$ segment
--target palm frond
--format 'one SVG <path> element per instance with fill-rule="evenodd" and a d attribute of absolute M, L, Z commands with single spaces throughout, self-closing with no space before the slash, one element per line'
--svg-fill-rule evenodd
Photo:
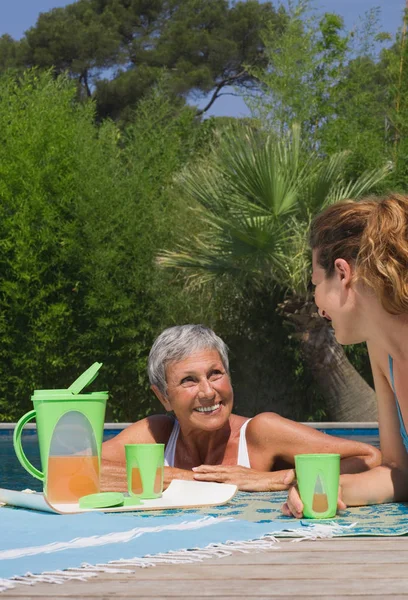
<path fill-rule="evenodd" d="M 321 211 L 333 189 L 336 189 L 343 181 L 344 168 L 349 154 L 348 152 L 341 152 L 334 155 L 325 160 L 315 156 L 312 162 L 309 166 L 309 171 L 304 180 L 304 186 L 299 199 L 299 205 L 302 217 L 307 220 L 312 215 L 316 214 Z"/>
<path fill-rule="evenodd" d="M 319 156 L 316 152 L 307 154 L 303 146 L 299 127 L 295 125 L 288 134 L 280 139 L 246 127 L 235 127 L 225 131 L 213 146 L 210 156 L 181 173 L 177 180 L 178 187 L 195 209 L 202 232 L 198 235 L 186 235 L 175 251 L 162 251 L 157 258 L 159 265 L 178 269 L 189 285 L 205 285 L 212 281 L 228 278 L 238 281 L 250 282 L 253 286 L 269 288 L 275 286 L 301 297 L 306 297 L 310 277 L 311 263 L 307 235 L 311 219 L 327 205 L 348 197 L 358 197 L 372 189 L 390 172 L 389 165 L 365 173 L 354 181 L 344 182 L 344 173 L 349 152 L 339 153 L 327 158 Z"/>
<path fill-rule="evenodd" d="M 257 216 L 248 218 L 244 215 L 236 215 L 223 218 L 208 214 L 203 218 L 202 223 L 206 230 L 205 234 L 189 237 L 187 242 L 179 245 L 177 251 L 163 251 L 158 256 L 158 265 L 191 271 L 187 277 L 204 282 L 221 275 L 236 275 L 240 273 L 254 281 L 263 279 L 267 271 L 269 280 L 283 282 L 287 277 L 287 263 L 285 249 L 288 243 L 288 232 L 281 222 L 270 216 L 266 217 Z"/>
<path fill-rule="evenodd" d="M 376 186 L 391 172 L 393 167 L 391 163 L 387 163 L 381 167 L 376 169 L 365 171 L 359 178 L 354 181 L 351 181 L 339 186 L 331 191 L 327 198 L 325 205 L 332 204 L 341 200 L 350 199 L 357 199 L 370 192 Z"/>

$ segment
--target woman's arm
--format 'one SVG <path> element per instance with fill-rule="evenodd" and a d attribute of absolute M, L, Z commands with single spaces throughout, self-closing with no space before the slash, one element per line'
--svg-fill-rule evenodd
<path fill-rule="evenodd" d="M 294 467 L 294 455 L 305 453 L 338 453 L 342 456 L 341 467 L 342 473 L 351 473 L 360 472 L 374 467 L 380 464 L 380 452 L 373 447 L 363 443 L 342 439 L 319 432 L 312 428 L 289 420 L 272 413 L 263 413 L 253 418 L 248 425 L 246 435 L 251 469 L 239 466 L 203 465 L 193 469 L 195 479 L 205 481 L 213 481 L 236 484 L 242 491 L 279 491 L 288 489 L 294 478 L 293 468 L 276 470 L 275 465 L 279 463 L 283 464 L 287 467 Z"/>
<path fill-rule="evenodd" d="M 126 459 L 125 456 L 125 444 L 144 443 L 154 443 L 156 440 L 154 435 L 148 417 L 131 425 L 125 429 L 113 438 L 107 441 L 102 444 L 102 454 L 101 467 L 100 486 L 102 491 L 127 491 Z M 160 437 L 160 431 L 165 425 L 165 421 L 160 417 L 159 423 L 153 424 L 156 436 Z"/>
<path fill-rule="evenodd" d="M 408 500 L 408 455 L 403 444 L 399 429 L 400 427 L 396 403 L 393 392 L 386 374 L 388 367 L 388 356 L 383 352 L 368 344 L 369 353 L 378 403 L 378 413 L 381 451 L 382 451 L 382 463 L 371 470 L 361 474 L 343 474 L 340 479 L 342 508 L 346 505 L 353 506 Z M 283 509 L 284 514 L 302 517 L 303 506 L 295 486 L 289 490 L 288 500 Z"/>
<path fill-rule="evenodd" d="M 388 368 L 388 357 L 385 353 L 378 350 L 372 345 L 368 345 L 369 354 L 377 397 L 380 440 L 380 445 L 382 453 L 382 464 L 368 473 L 357 476 L 342 476 L 341 481 L 342 497 L 347 505 L 359 505 L 408 500 L 408 454 L 403 444 L 400 432 L 400 425 L 395 397 L 388 378 L 385 373 Z"/>
<path fill-rule="evenodd" d="M 150 443 L 166 443 L 170 434 L 172 426 L 171 419 L 164 415 L 158 415 L 156 416 L 148 417 L 134 423 L 123 430 L 116 436 L 102 444 L 102 461 L 116 462 L 121 464 L 125 464 L 125 444 Z"/>
<path fill-rule="evenodd" d="M 102 444 L 101 479 L 101 490 L 106 491 L 127 491 L 127 481 L 125 451 L 124 444 L 151 443 L 167 443 L 173 426 L 173 422 L 169 417 L 162 415 L 158 415 L 146 418 L 131 425 L 116 436 Z M 169 467 L 165 467 L 164 472 L 164 488 L 165 490 L 173 479 L 193 479 L 193 473 L 190 471 Z"/>
<path fill-rule="evenodd" d="M 408 480 L 407 473 L 395 466 L 383 464 L 368 472 L 357 475 L 342 475 L 340 479 L 341 497 L 347 506 L 357 506 L 390 502 L 408 501 Z"/>
<path fill-rule="evenodd" d="M 273 469 L 276 464 L 282 463 L 288 466 L 294 466 L 294 458 L 296 454 L 313 453 L 338 453 L 341 457 L 341 473 L 354 473 L 369 470 L 381 463 L 381 455 L 379 450 L 365 443 L 348 440 L 320 432 L 311 427 L 298 423 L 272 413 L 263 413 L 253 418 L 248 426 L 247 433 L 248 447 L 250 455 L 251 464 L 254 468 Z"/>
<path fill-rule="evenodd" d="M 288 469 L 271 472 L 259 471 L 254 469 L 241 466 L 227 465 L 202 465 L 193 469 L 193 475 L 196 480 L 235 484 L 239 490 L 252 492 L 281 491 L 288 489 L 294 478 L 294 473 L 293 469 Z"/>

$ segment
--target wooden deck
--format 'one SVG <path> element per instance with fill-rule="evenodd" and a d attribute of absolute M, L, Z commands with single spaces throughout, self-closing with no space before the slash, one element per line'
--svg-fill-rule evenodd
<path fill-rule="evenodd" d="M 204 560 L 203 562 L 187 565 L 164 565 L 142 569 L 136 568 L 134 574 L 102 574 L 85 582 L 74 581 L 59 585 L 42 583 L 31 586 L 19 586 L 0 595 L 0 600 L 15 598 L 33 599 L 44 598 L 60 599 L 64 598 L 106 600 L 116 600 L 133 598 L 137 600 L 161 600 L 179 598 L 207 599 L 211 597 L 226 600 L 239 599 L 274 600 L 305 598 L 368 599 L 374 597 L 396 600 L 408 597 L 408 537 L 378 538 L 348 538 L 294 542 L 286 539 L 281 541 L 276 550 L 259 553 L 243 554 L 237 553 L 225 558 Z"/>

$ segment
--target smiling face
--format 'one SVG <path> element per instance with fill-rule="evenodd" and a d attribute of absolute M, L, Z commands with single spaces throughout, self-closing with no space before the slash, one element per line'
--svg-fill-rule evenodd
<path fill-rule="evenodd" d="M 353 273 L 351 265 L 343 259 L 336 259 L 334 273 L 329 279 L 326 275 L 325 270 L 317 263 L 317 251 L 313 249 L 313 267 L 312 282 L 315 287 L 315 302 L 318 308 L 320 316 L 331 321 L 337 341 L 344 345 L 366 341 L 363 324 L 364 320 L 360 314 L 358 302 L 360 295 L 353 280 Z"/>
<path fill-rule="evenodd" d="M 167 397 L 163 396 L 156 386 L 151 386 L 154 392 L 167 411 L 174 411 L 181 427 L 185 426 L 203 430 L 216 430 L 222 427 L 229 419 L 233 404 L 233 392 L 229 375 L 225 369 L 219 354 L 216 350 L 204 349 L 194 353 L 182 360 L 169 363 L 166 368 Z"/>

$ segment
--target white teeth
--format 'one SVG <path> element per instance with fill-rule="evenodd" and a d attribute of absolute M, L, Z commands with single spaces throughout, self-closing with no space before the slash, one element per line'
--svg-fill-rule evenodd
<path fill-rule="evenodd" d="M 212 412 L 219 408 L 220 404 L 221 403 L 219 403 L 209 407 L 201 407 L 194 409 L 195 411 L 200 412 Z"/>

